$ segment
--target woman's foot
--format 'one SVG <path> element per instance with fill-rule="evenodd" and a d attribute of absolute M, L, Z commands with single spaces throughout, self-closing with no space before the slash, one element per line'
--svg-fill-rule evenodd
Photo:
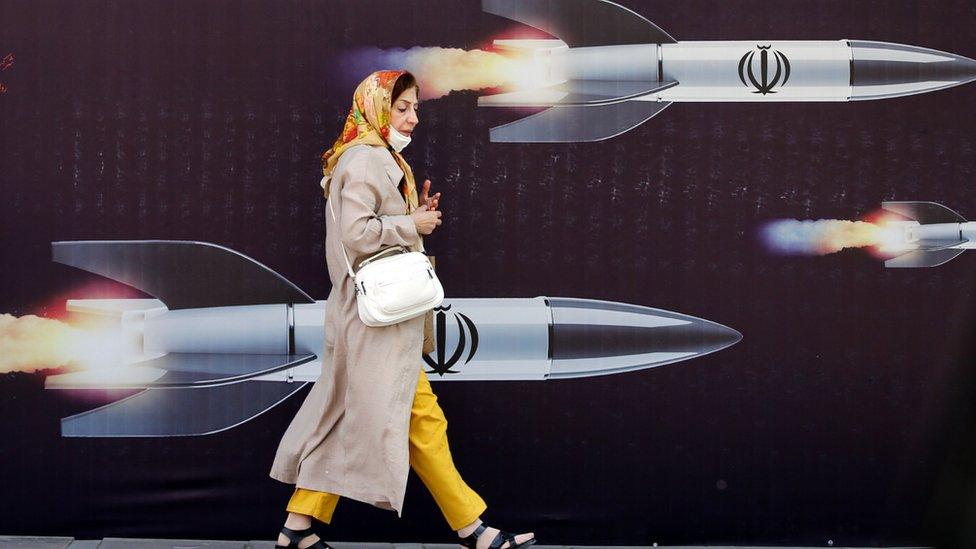
<path fill-rule="evenodd" d="M 303 537 L 295 536 L 299 541 L 297 547 L 304 549 L 312 546 L 320 539 L 316 533 L 308 533 Z M 289 547 L 291 542 L 284 532 L 280 532 L 277 544 L 282 547 Z M 296 533 L 302 531 L 291 530 Z"/>
<path fill-rule="evenodd" d="M 462 540 L 470 543 L 470 539 L 464 539 L 477 533 L 477 538 L 476 545 L 463 544 L 464 547 L 474 547 L 474 549 L 489 549 L 499 533 L 498 529 L 486 526 L 481 528 L 483 522 L 479 519 L 470 525 L 457 531 Z M 511 547 L 518 547 L 527 542 L 534 539 L 534 533 L 530 532 L 514 536 L 514 545 L 509 541 L 505 541 L 499 545 L 495 545 L 500 549 L 507 549 Z M 503 539 L 507 533 L 503 533 Z"/>
<path fill-rule="evenodd" d="M 319 543 L 319 537 L 311 530 L 311 516 L 289 512 L 282 530 L 279 535 L 276 547 L 296 547 L 293 543 L 297 543 L 297 547 L 303 549 L 311 547 L 331 547 L 323 542 Z"/>

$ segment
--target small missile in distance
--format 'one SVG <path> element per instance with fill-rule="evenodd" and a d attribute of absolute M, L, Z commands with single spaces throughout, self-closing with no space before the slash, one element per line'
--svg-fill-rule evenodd
<path fill-rule="evenodd" d="M 885 224 L 889 230 L 896 231 L 882 249 L 883 252 L 899 254 L 885 261 L 885 266 L 889 268 L 905 268 L 934 267 L 945 263 L 955 258 L 966 250 L 976 248 L 976 222 L 970 222 L 954 211 L 944 205 L 933 202 L 915 201 L 891 201 L 882 203 L 882 209 L 907 218 L 907 220 L 890 220 Z"/>

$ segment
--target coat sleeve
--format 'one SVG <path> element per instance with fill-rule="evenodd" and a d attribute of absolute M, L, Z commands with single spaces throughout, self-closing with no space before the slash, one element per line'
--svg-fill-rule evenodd
<path fill-rule="evenodd" d="M 415 245 L 420 237 L 411 215 L 377 215 L 377 209 L 383 194 L 379 185 L 389 184 L 381 163 L 372 158 L 370 154 L 365 151 L 352 160 L 349 166 L 349 172 L 340 191 L 342 203 L 339 225 L 342 244 L 357 256 L 375 252 L 386 246 L 401 245 L 409 247 Z"/>

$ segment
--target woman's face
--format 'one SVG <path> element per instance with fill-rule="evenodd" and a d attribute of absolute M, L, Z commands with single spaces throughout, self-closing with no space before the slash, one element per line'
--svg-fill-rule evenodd
<path fill-rule="evenodd" d="M 416 88 L 411 87 L 403 91 L 393 102 L 391 112 L 391 124 L 397 131 L 406 136 L 410 137 L 414 128 L 419 122 L 418 113 L 419 104 Z"/>

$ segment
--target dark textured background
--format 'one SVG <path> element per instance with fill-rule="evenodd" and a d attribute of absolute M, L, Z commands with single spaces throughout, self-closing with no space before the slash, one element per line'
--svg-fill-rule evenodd
<path fill-rule="evenodd" d="M 757 243 L 756 229 L 775 217 L 857 219 L 885 199 L 938 201 L 976 219 L 974 123 L 976 85 L 907 98 L 855 104 L 677 104 L 634 131 L 602 143 L 563 145 L 490 144 L 487 128 L 513 118 L 514 112 L 475 109 L 476 92 L 457 93 L 426 103 L 407 159 L 443 193 L 444 226 L 428 241 L 450 297 L 567 296 L 623 301 L 696 315 L 737 328 L 746 338 L 733 348 L 693 361 L 627 374 L 567 381 L 434 384 L 449 420 L 453 455 L 465 479 L 489 501 L 488 519 L 512 531 L 534 530 L 545 543 L 626 544 L 714 542 L 815 544 L 976 543 L 973 291 L 976 257 L 966 254 L 939 269 L 886 271 L 877 260 L 856 249 L 821 258 L 770 257 Z M 140 294 L 49 260 L 52 240 L 165 238 L 209 241 L 239 250 L 274 269 L 320 300 L 327 296 L 318 156 L 338 133 L 353 90 L 337 69 L 344 47 L 477 46 L 518 25 L 483 13 L 476 1 L 318 2 L 45 2 L 0 0 L 0 57 L 13 51 L 16 65 L 0 75 L 8 91 L 0 96 L 0 312 L 60 316 L 66 298 Z M 247 424 L 216 436 L 166 439 L 61 439 L 57 420 L 95 405 L 44 389 L 40 373 L 0 375 L 0 534 L 270 539 L 277 533 L 291 488 L 267 477 L 273 452 L 305 392 Z M 976 8 L 970 1 L 694 1 L 625 3 L 680 39 L 869 39 L 920 45 L 976 58 Z M 410 477 L 404 517 L 344 500 L 326 539 L 448 541 L 452 535 L 418 478 Z"/>

